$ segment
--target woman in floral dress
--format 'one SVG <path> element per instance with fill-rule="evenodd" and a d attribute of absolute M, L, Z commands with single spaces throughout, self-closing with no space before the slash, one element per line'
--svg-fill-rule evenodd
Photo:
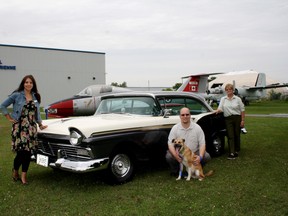
<path fill-rule="evenodd" d="M 35 79 L 32 75 L 26 75 L 22 80 L 17 90 L 16 90 L 2 103 L 0 107 L 2 112 L 5 116 L 12 124 L 12 130 L 11 134 L 12 138 L 12 149 L 16 154 L 12 171 L 12 177 L 15 182 L 20 178 L 18 170 L 22 166 L 21 180 L 24 185 L 28 184 L 27 179 L 27 172 L 30 164 L 31 156 L 31 152 L 35 150 L 37 130 L 37 123 L 42 131 L 44 129 L 48 126 L 43 126 L 40 114 L 40 107 L 41 97 L 38 91 Z M 7 107 L 13 103 L 13 109 L 12 113 L 8 113 Z"/>

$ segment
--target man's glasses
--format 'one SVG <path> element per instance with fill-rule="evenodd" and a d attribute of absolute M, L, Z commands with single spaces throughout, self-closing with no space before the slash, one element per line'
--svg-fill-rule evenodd
<path fill-rule="evenodd" d="M 181 114 L 181 116 L 190 116 L 190 114 Z"/>

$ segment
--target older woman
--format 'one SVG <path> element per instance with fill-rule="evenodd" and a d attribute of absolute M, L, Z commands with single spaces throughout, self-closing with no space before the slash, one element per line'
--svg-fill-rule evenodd
<path fill-rule="evenodd" d="M 220 101 L 220 103 L 217 110 L 216 109 L 216 113 L 223 112 L 224 114 L 227 133 L 229 154 L 227 159 L 234 159 L 238 157 L 238 153 L 240 150 L 240 135 L 241 127 L 244 127 L 245 113 L 245 108 L 243 103 L 240 97 L 234 95 L 234 88 L 232 84 L 228 84 L 225 86 L 226 96 L 222 97 Z"/>

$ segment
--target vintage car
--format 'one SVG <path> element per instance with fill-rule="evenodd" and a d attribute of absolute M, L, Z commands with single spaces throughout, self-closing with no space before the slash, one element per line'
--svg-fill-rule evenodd
<path fill-rule="evenodd" d="M 132 178 L 137 164 L 142 161 L 151 161 L 155 164 L 165 163 L 165 156 L 167 149 L 167 140 L 171 127 L 180 121 L 179 114 L 179 110 L 184 106 L 190 108 L 192 121 L 198 123 L 202 128 L 205 134 L 206 144 L 207 151 L 213 156 L 219 155 L 223 152 L 225 139 L 224 119 L 222 114 L 213 114 L 213 109 L 207 104 L 203 98 L 198 95 L 190 93 L 180 92 L 160 91 L 162 92 L 135 92 L 119 93 L 112 95 L 108 95 L 101 97 L 101 102 L 94 116 L 76 117 L 57 119 L 50 119 L 43 122 L 48 128 L 38 132 L 38 142 L 37 163 L 44 166 L 78 173 L 102 170 L 106 169 L 109 180 L 118 183 L 126 182 Z"/>

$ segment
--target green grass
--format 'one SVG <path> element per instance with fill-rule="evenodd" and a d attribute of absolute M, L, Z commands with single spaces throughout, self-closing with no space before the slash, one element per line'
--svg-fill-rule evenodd
<path fill-rule="evenodd" d="M 250 105 L 246 106 L 247 113 L 252 114 L 264 114 L 283 113 L 288 113 L 288 101 L 283 101 L 277 100 L 279 101 L 267 101 L 251 102 Z"/>
<path fill-rule="evenodd" d="M 240 156 L 236 161 L 228 161 L 225 155 L 214 159 L 204 168 L 206 172 L 212 168 L 216 173 L 202 182 L 195 180 L 188 182 L 184 180 L 175 182 L 175 177 L 170 177 L 168 169 L 164 168 L 160 169 L 145 167 L 138 171 L 133 181 L 123 185 L 111 186 L 104 183 L 97 173 L 77 174 L 60 171 L 56 172 L 51 169 L 38 166 L 32 162 L 28 175 L 29 185 L 24 187 L 18 182 L 13 182 L 11 178 L 12 163 L 14 156 L 10 150 L 10 125 L 2 115 L 0 121 L 0 215 L 262 215 L 288 215 L 288 141 L 287 137 L 288 127 L 288 118 L 246 117 L 246 126 L 248 133 L 242 136 Z M 265 113 L 269 106 L 270 113 L 288 113 L 288 104 L 275 102 L 253 103 L 246 107 L 246 113 Z"/>

